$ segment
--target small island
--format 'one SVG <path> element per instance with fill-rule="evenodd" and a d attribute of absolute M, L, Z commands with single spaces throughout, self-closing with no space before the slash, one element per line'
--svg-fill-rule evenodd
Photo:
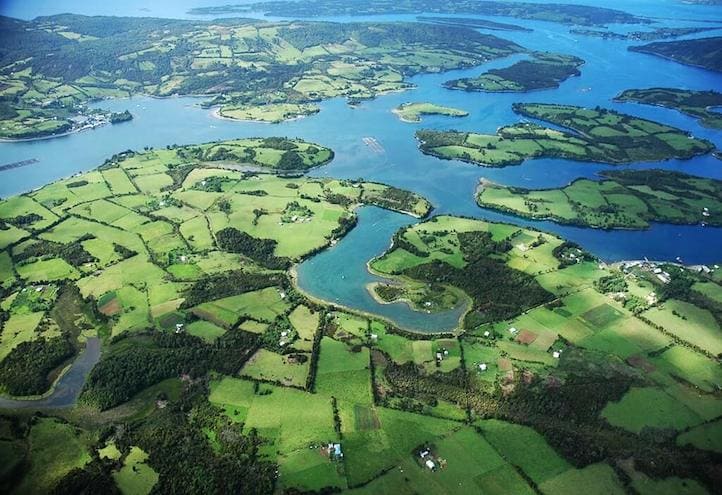
<path fill-rule="evenodd" d="M 651 43 L 646 45 L 629 47 L 630 51 L 645 53 L 654 55 L 672 60 L 683 64 L 702 68 L 718 72 L 722 71 L 722 37 L 709 37 L 705 38 Z"/>
<path fill-rule="evenodd" d="M 508 67 L 499 69 L 492 69 L 475 78 L 466 78 L 451 80 L 444 83 L 445 88 L 469 91 L 496 92 L 525 92 L 537 90 L 558 88 L 561 83 L 571 77 L 580 75 L 579 67 L 584 64 L 584 60 L 574 56 L 541 52 L 533 53 L 533 59 L 520 61 Z"/>
<path fill-rule="evenodd" d="M 109 120 L 111 124 L 115 124 L 130 121 L 133 119 L 133 115 L 127 110 L 121 112 L 114 112 L 109 115 Z"/>
<path fill-rule="evenodd" d="M 280 123 L 289 120 L 300 118 L 318 113 L 320 110 L 317 105 L 308 103 L 303 104 L 295 103 L 274 103 L 276 104 L 256 105 L 225 105 L 219 108 L 216 114 L 220 117 L 235 120 L 252 121 L 270 123 Z"/>
<path fill-rule="evenodd" d="M 672 159 L 688 159 L 714 150 L 713 143 L 695 138 L 685 131 L 647 120 L 601 108 L 591 109 L 566 105 L 529 103 L 513 105 L 514 111 L 522 116 L 544 121 L 571 130 L 567 132 L 527 122 L 522 122 L 501 128 L 493 135 L 454 131 L 419 130 L 416 134 L 422 152 L 442 159 L 459 160 L 490 167 L 501 167 L 521 164 L 524 160 L 532 158 L 559 158 L 601 163 L 617 164 Z"/>
<path fill-rule="evenodd" d="M 497 185 L 484 181 L 478 187 L 477 200 L 479 206 L 534 219 L 550 219 L 559 223 L 606 229 L 643 229 L 649 227 L 650 222 L 694 225 L 699 224 L 722 226 L 722 181 L 698 177 L 676 172 L 655 169 L 651 170 L 622 170 L 601 172 L 602 180 L 577 179 L 564 188 L 535 190 Z"/>
<path fill-rule="evenodd" d="M 415 103 L 405 103 L 392 110 L 403 122 L 414 123 L 420 122 L 423 115 L 439 115 L 453 117 L 465 117 L 470 114 L 466 111 L 450 107 L 442 106 L 431 103 L 424 103 L 419 102 Z"/>
<path fill-rule="evenodd" d="M 647 31 L 634 31 L 626 33 L 622 33 L 606 30 L 584 29 L 574 29 L 570 30 L 570 34 L 598 37 L 604 39 L 639 41 L 653 41 L 673 38 L 705 32 L 720 29 L 716 27 L 682 27 L 676 28 L 662 27 Z"/>
<path fill-rule="evenodd" d="M 650 88 L 648 89 L 631 89 L 623 92 L 614 99 L 619 102 L 632 102 L 659 106 L 674 109 L 700 120 L 701 124 L 707 127 L 718 129 L 722 129 L 722 113 L 712 110 L 716 107 L 722 107 L 722 93 L 711 91 L 699 91 L 670 88 Z"/>

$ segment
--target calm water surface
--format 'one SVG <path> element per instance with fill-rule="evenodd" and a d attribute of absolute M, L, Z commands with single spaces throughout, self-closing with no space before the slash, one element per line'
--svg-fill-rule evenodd
<path fill-rule="evenodd" d="M 568 27 L 547 23 L 500 19 L 534 28 L 532 33 L 500 33 L 524 46 L 577 55 L 587 60 L 580 77 L 568 80 L 559 89 L 522 94 L 468 93 L 443 89 L 441 84 L 448 79 L 475 76 L 487 68 L 505 66 L 520 57 L 512 57 L 472 69 L 413 77 L 417 89 L 381 97 L 351 109 L 341 98 L 324 102 L 320 114 L 304 119 L 275 125 L 236 122 L 214 119 L 210 111 L 198 108 L 199 99 L 187 97 L 160 99 L 141 97 L 101 102 L 98 106 L 114 110 L 130 109 L 135 118 L 130 122 L 49 140 L 0 144 L 0 164 L 34 158 L 40 163 L 0 173 L 0 197 L 37 188 L 56 179 L 97 166 L 111 154 L 125 150 L 253 136 L 280 135 L 308 139 L 335 149 L 337 158 L 329 165 L 315 171 L 313 175 L 374 180 L 409 189 L 426 196 L 435 205 L 435 214 L 459 214 L 535 227 L 574 240 L 604 260 L 648 258 L 662 260 L 681 259 L 690 264 L 722 261 L 722 229 L 697 226 L 654 225 L 646 231 L 603 231 L 562 226 L 549 222 L 533 222 L 477 208 L 472 194 L 480 177 L 504 184 L 535 188 L 562 186 L 579 177 L 598 178 L 598 172 L 614 167 L 563 160 L 533 160 L 516 167 L 491 169 L 424 156 L 418 150 L 413 135 L 418 128 L 453 129 L 493 132 L 499 127 L 521 120 L 511 110 L 511 103 L 521 101 L 555 102 L 611 108 L 685 129 L 722 147 L 722 133 L 701 127 L 695 120 L 673 111 L 640 105 L 615 103 L 610 100 L 623 89 L 663 86 L 697 89 L 722 89 L 722 74 L 684 66 L 655 57 L 626 51 L 630 43 L 570 35 Z M 299 265 L 299 283 L 304 290 L 321 298 L 388 317 L 404 327 L 427 331 L 453 328 L 460 311 L 429 315 L 413 311 L 403 304 L 379 305 L 366 293 L 365 284 L 377 279 L 366 271 L 366 262 L 387 248 L 393 231 L 417 221 L 409 217 L 375 208 L 361 208 L 359 226 L 333 248 Z M 148 11 L 138 11 L 145 2 L 100 3 L 91 9 L 83 2 L 65 0 L 58 2 L 2 2 L 0 12 L 25 18 L 64 11 L 104 14 L 184 17 L 188 7 L 219 2 L 153 2 Z M 722 20 L 722 9 L 656 1 L 612 2 L 605 4 L 639 14 L 661 16 L 660 26 L 708 26 L 703 21 Z M 401 123 L 390 110 L 406 101 L 430 101 L 468 110 L 469 118 L 428 117 L 420 124 Z M 722 179 L 722 162 L 709 155 L 691 160 L 633 164 L 627 168 L 662 168 Z M 385 152 L 376 154 L 361 141 L 366 136 L 377 138 Z M 367 19 L 386 21 L 411 19 L 415 16 L 381 16 Z"/>

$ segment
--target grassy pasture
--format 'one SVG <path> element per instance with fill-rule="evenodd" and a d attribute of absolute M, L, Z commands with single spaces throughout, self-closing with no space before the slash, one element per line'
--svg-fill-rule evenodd
<path fill-rule="evenodd" d="M 149 455 L 139 448 L 134 445 L 125 458 L 121 469 L 112 475 L 118 487 L 123 495 L 146 495 L 151 492 L 153 486 L 157 483 L 159 476 L 146 462 Z"/>
<path fill-rule="evenodd" d="M 702 423 L 702 419 L 690 409 L 658 388 L 638 388 L 634 387 L 618 402 L 608 404 L 602 412 L 602 416 L 612 425 L 619 426 L 639 434 L 644 427 L 669 428 L 680 430 Z"/>
<path fill-rule="evenodd" d="M 335 397 L 349 402 L 369 405 L 373 402 L 371 392 L 371 379 L 369 367 L 369 350 L 364 348 L 359 352 L 353 352 L 346 344 L 324 337 L 321 342 L 321 346 L 315 388 L 317 393 Z"/>
<path fill-rule="evenodd" d="M 285 385 L 291 385 L 299 387 L 304 387 L 306 383 L 306 378 L 309 368 L 309 361 L 302 363 L 293 362 L 288 356 L 284 356 L 264 349 L 260 349 L 249 359 L 240 371 L 240 375 L 253 379 L 279 382 Z"/>
<path fill-rule="evenodd" d="M 29 435 L 30 451 L 30 464 L 29 469 L 17 487 L 14 492 L 18 494 L 40 494 L 49 493 L 55 483 L 73 469 L 82 467 L 91 460 L 86 444 L 87 440 L 77 434 L 74 427 L 52 418 L 41 418 L 32 428 Z"/>
<path fill-rule="evenodd" d="M 662 306 L 658 306 L 650 309 L 644 313 L 645 317 L 681 339 L 697 346 L 715 355 L 722 353 L 722 331 L 710 312 L 682 301 L 674 300 L 669 300 L 664 302 Z"/>
<path fill-rule="evenodd" d="M 540 488 L 543 493 L 551 493 L 563 495 L 579 493 L 579 488 L 584 486 L 584 491 L 590 495 L 623 495 L 625 492 L 617 476 L 612 468 L 606 464 L 593 464 L 581 469 L 571 469 L 541 484 Z"/>
<path fill-rule="evenodd" d="M 278 289 L 271 287 L 262 290 L 250 292 L 201 304 L 193 309 L 198 316 L 226 327 L 231 327 L 242 317 L 252 318 L 261 321 L 270 322 L 288 309 L 288 303 L 281 299 Z"/>
<path fill-rule="evenodd" d="M 722 453 L 722 420 L 718 419 L 715 421 L 697 426 L 681 434 L 677 438 L 678 445 L 685 445 L 690 444 L 701 449 Z"/>
<path fill-rule="evenodd" d="M 572 468 L 570 464 L 556 453 L 547 443 L 545 439 L 532 428 L 496 420 L 483 420 L 476 423 L 481 429 L 484 437 L 508 462 L 519 467 L 537 484 L 541 484 L 566 472 Z"/>

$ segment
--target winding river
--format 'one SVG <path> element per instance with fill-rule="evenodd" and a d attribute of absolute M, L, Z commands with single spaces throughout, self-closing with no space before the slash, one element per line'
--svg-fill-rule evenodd
<path fill-rule="evenodd" d="M 70 407 L 75 404 L 84 384 L 88 374 L 101 357 L 101 343 L 99 338 L 87 338 L 86 346 L 76 358 L 69 368 L 56 382 L 48 395 L 38 399 L 23 400 L 0 397 L 0 408 L 13 409 L 54 409 Z"/>

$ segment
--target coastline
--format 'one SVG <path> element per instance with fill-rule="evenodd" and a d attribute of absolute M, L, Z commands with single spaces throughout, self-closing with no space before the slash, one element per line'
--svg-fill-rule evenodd
<path fill-rule="evenodd" d="M 424 331 L 401 326 L 387 317 L 363 310 L 351 307 L 341 303 L 326 300 L 322 298 L 312 295 L 299 286 L 298 281 L 298 273 L 297 268 L 299 263 L 295 263 L 288 269 L 287 273 L 294 289 L 313 302 L 326 307 L 333 307 L 341 309 L 349 313 L 367 318 L 381 321 L 394 328 L 398 328 L 402 331 L 416 335 L 423 335 L 431 337 L 440 337 L 446 335 L 456 335 L 461 332 L 457 329 L 457 331 L 442 330 L 438 331 Z"/>

